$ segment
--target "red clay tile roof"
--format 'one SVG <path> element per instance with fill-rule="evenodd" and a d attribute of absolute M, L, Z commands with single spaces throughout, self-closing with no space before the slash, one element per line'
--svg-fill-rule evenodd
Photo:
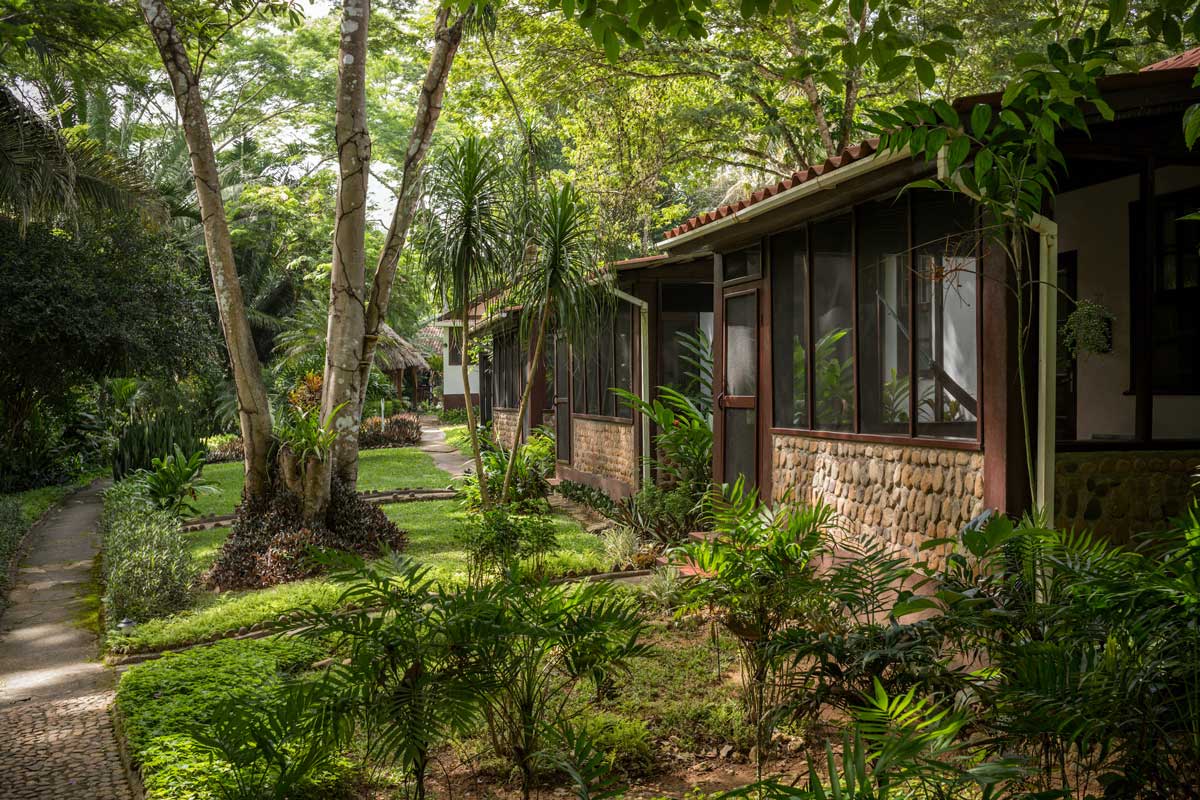
<path fill-rule="evenodd" d="M 1200 47 L 1188 50 L 1142 68 L 1139 72 L 1147 72 L 1177 69 L 1193 69 L 1200 68 Z"/>
<path fill-rule="evenodd" d="M 871 155 L 876 151 L 879 139 L 873 138 L 846 148 L 839 155 L 829 158 L 822 164 L 798 171 L 772 185 L 763 187 L 752 193 L 749 197 L 732 204 L 723 205 L 712 211 L 695 216 L 665 233 L 665 237 L 669 239 L 740 211 L 754 204 L 843 166 Z"/>

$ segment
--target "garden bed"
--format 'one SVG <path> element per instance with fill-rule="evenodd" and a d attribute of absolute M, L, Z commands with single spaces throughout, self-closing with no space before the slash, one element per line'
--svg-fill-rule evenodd
<path fill-rule="evenodd" d="M 732 640 L 719 636 L 720 664 L 707 628 L 695 621 L 681 625 L 653 614 L 647 633 L 648 652 L 634 659 L 629 674 L 619 679 L 609 696 L 597 706 L 589 706 L 581 695 L 571 698 L 563 714 L 586 725 L 614 771 L 629 787 L 626 797 L 680 797 L 693 790 L 714 792 L 748 784 L 756 774 L 748 756 L 752 735 L 743 722 Z M 306 670 L 322 656 L 310 643 L 269 639 L 223 643 L 130 668 L 119 684 L 116 707 L 133 761 L 141 772 L 149 800 L 186 796 L 202 800 L 217 796 L 211 786 L 213 763 L 185 735 L 197 725 L 210 725 L 221 702 L 228 700 L 252 702 L 257 693 Z M 437 768 L 431 772 L 430 793 L 433 797 L 514 798 L 521 794 L 499 761 L 489 754 L 485 731 L 457 739 L 433 753 Z M 355 747 L 345 750 L 325 779 L 326 796 L 338 797 L 359 785 Z M 767 769 L 791 778 L 805 768 L 801 737 L 787 737 L 788 744 Z M 541 788 L 557 797 L 567 793 L 563 775 L 545 774 Z M 401 778 L 385 774 L 381 797 L 402 789 Z"/>
<path fill-rule="evenodd" d="M 109 634 L 106 644 L 110 654 L 132 654 L 167 650 L 250 632 L 253 627 L 276 621 L 280 615 L 297 608 L 334 609 L 340 589 L 320 577 L 257 590 L 237 592 L 197 592 L 194 607 L 171 616 L 149 620 L 125 634 Z M 384 506 L 385 512 L 400 528 L 408 532 L 409 542 L 405 554 L 431 568 L 431 577 L 449 586 L 465 584 L 467 555 L 458 532 L 466 515 L 455 500 L 437 500 Z M 574 576 L 605 572 L 611 565 L 605 563 L 601 541 L 561 513 L 553 518 L 560 547 L 546 557 L 547 573 L 552 576 Z M 189 532 L 191 560 L 199 572 L 210 566 L 225 538 L 229 535 L 228 527 Z"/>

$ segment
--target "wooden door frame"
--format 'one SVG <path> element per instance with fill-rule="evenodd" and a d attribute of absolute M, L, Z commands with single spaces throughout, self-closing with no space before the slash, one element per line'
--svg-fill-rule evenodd
<path fill-rule="evenodd" d="M 718 254 L 714 259 L 715 266 L 714 287 L 714 392 L 713 424 L 714 436 L 713 472 L 716 483 L 725 483 L 729 477 L 725 475 L 725 409 L 730 408 L 755 409 L 755 486 L 769 492 L 769 465 L 764 470 L 764 462 L 769 456 L 769 447 L 765 446 L 764 439 L 769 433 L 763 401 L 764 396 L 769 396 L 769 368 L 764 370 L 764 359 L 769 366 L 770 351 L 769 340 L 764 340 L 764 333 L 770 317 L 764 313 L 764 306 L 769 300 L 769 291 L 764 262 L 759 275 L 752 279 L 740 279 L 727 285 L 721 280 L 721 258 Z M 756 308 L 756 369 L 755 394 L 726 396 L 726 363 L 727 347 L 725 306 L 730 298 L 754 295 Z M 764 395 L 764 382 L 768 391 Z"/>

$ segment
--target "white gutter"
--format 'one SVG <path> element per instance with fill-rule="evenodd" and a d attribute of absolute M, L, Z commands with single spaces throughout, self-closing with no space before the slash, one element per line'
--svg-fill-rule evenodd
<path fill-rule="evenodd" d="M 897 151 L 877 152 L 844 166 L 840 166 L 763 200 L 752 204 L 740 211 L 734 211 L 729 215 L 656 243 L 656 249 L 669 250 L 687 242 L 744 222 L 783 206 L 800 200 L 818 192 L 834 188 L 840 184 L 891 164 L 910 159 L 909 150 L 905 148 Z"/>
<path fill-rule="evenodd" d="M 1037 375 L 1038 395 L 1035 440 L 1037 457 L 1033 477 L 1035 510 L 1047 527 L 1054 524 L 1055 463 L 1056 457 L 1056 410 L 1057 332 L 1058 327 L 1057 298 L 1058 225 L 1055 221 L 1035 213 L 1027 227 L 1039 235 L 1038 260 L 1038 305 L 1039 335 L 1037 359 Z M 938 156 L 938 174 L 940 179 L 948 180 L 944 147 Z M 978 195 L 968 191 L 962 183 L 957 182 L 959 191 L 978 200 Z"/>
<path fill-rule="evenodd" d="M 643 401 L 650 402 L 649 375 L 649 341 L 648 302 L 613 287 L 615 296 L 639 308 L 640 312 L 640 385 L 639 394 Z M 649 486 L 651 482 L 651 471 L 649 454 L 650 450 L 650 421 L 647 415 L 639 412 L 641 423 L 642 456 L 642 486 Z"/>

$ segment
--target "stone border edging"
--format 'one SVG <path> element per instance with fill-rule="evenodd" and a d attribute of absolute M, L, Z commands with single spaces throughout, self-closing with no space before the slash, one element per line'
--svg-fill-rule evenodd
<path fill-rule="evenodd" d="M 255 625 L 246 630 L 238 629 L 201 641 L 162 650 L 110 655 L 104 657 L 104 663 L 111 667 L 127 667 L 155 660 L 167 654 L 188 652 L 193 649 L 210 646 L 219 642 L 258 639 L 276 635 L 294 635 L 300 628 L 284 630 L 274 629 L 266 622 Z M 648 576 L 653 573 L 653 569 L 636 569 L 625 571 L 617 571 L 551 579 L 548 583 L 555 585 L 574 582 L 585 583 L 604 581 L 611 581 Z"/>
<path fill-rule="evenodd" d="M 397 489 L 359 493 L 360 497 L 367 502 L 374 504 L 381 504 L 458 499 L 462 493 L 453 489 Z M 236 513 L 195 518 L 181 524 L 184 533 L 215 529 L 219 527 L 224 527 L 236 520 Z"/>
<path fill-rule="evenodd" d="M 130 790 L 135 800 L 145 800 L 146 796 L 145 789 L 139 767 L 134 762 L 128 746 L 123 717 L 116 705 L 115 698 L 109 710 L 109 715 L 113 725 L 113 730 L 122 764 Z"/>

